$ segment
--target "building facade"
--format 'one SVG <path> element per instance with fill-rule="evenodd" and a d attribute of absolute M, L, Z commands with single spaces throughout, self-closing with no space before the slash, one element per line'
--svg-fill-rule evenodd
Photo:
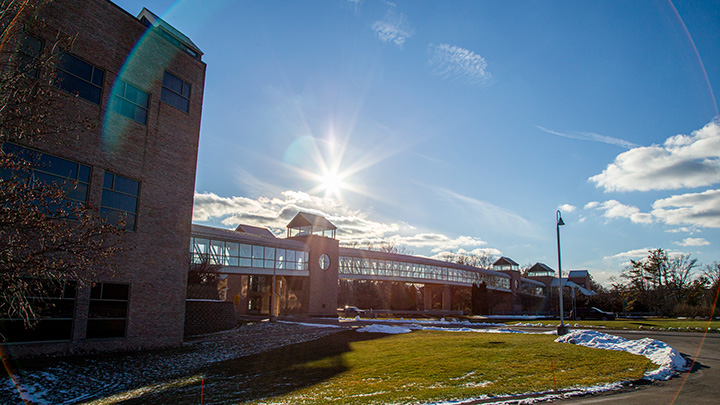
<path fill-rule="evenodd" d="M 216 267 L 217 271 L 225 277 L 223 297 L 235 303 L 237 314 L 324 316 L 335 316 L 338 303 L 338 285 L 340 280 L 399 282 L 422 287 L 422 299 L 417 306 L 427 310 L 451 311 L 453 307 L 453 291 L 465 288 L 469 293 L 473 285 L 484 285 L 489 293 L 484 296 L 491 301 L 487 306 L 493 314 L 536 313 L 542 310 L 547 297 L 547 288 L 543 283 L 520 276 L 516 263 L 506 258 L 507 264 L 498 262 L 497 267 L 500 271 L 475 267 L 416 256 L 344 247 L 339 246 L 334 225 L 321 216 L 300 212 L 287 224 L 287 238 L 276 237 L 268 230 L 240 225 L 234 231 L 193 224 L 190 252 L 193 261 L 199 263 L 205 260 Z M 440 308 L 434 308 L 433 297 L 439 297 Z"/>
<path fill-rule="evenodd" d="M 18 14 L 24 44 L 14 44 L 15 53 L 30 49 L 33 57 L 45 58 L 55 52 L 56 59 L 37 73 L 40 78 L 52 77 L 56 91 L 47 125 L 59 127 L 68 122 L 88 122 L 90 129 L 65 133 L 43 140 L 28 139 L 17 144 L 3 144 L 3 150 L 27 153 L 58 163 L 39 170 L 62 181 L 75 181 L 74 197 L 77 202 L 96 208 L 110 223 L 125 217 L 124 250 L 113 258 L 114 271 L 98 274 L 91 284 L 68 284 L 53 300 L 65 309 L 60 315 L 43 319 L 35 330 L 22 332 L 17 326 L 17 320 L 2 319 L 2 327 L 11 342 L 3 345 L 16 356 L 141 349 L 174 346 L 182 344 L 191 219 L 205 71 L 202 53 L 187 37 L 146 9 L 135 18 L 108 0 L 53 0 L 36 9 L 33 15 Z M 58 33 L 74 38 L 72 42 L 56 42 Z M 73 178 L 67 178 L 67 167 L 72 167 Z"/>

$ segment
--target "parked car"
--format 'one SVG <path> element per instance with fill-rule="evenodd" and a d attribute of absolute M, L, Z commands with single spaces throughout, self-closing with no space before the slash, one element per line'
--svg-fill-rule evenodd
<path fill-rule="evenodd" d="M 355 306 L 348 306 L 346 305 L 342 311 L 344 316 L 347 317 L 355 317 L 360 315 L 364 313 L 364 311 Z"/>
<path fill-rule="evenodd" d="M 615 320 L 615 314 L 610 312 L 603 311 L 595 307 L 578 307 L 575 311 L 571 311 L 570 316 L 571 319 L 579 319 L 583 320 L 587 319 L 606 320 Z"/>

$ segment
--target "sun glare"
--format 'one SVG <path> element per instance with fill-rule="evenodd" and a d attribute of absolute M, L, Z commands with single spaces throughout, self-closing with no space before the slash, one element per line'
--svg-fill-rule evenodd
<path fill-rule="evenodd" d="M 326 196 L 338 196 L 343 188 L 345 187 L 343 180 L 342 175 L 336 172 L 326 172 L 320 179 L 320 185 L 324 190 Z"/>

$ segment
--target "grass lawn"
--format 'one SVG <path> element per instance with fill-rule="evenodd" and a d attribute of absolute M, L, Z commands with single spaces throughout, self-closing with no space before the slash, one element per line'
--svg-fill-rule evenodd
<path fill-rule="evenodd" d="M 458 333 L 429 331 L 415 331 L 409 334 L 391 335 L 344 331 L 313 341 L 279 348 L 272 351 L 215 364 L 199 372 L 204 380 L 204 403 L 321 404 L 335 403 L 354 404 L 416 403 L 496 395 L 554 390 L 553 369 L 558 389 L 640 379 L 646 370 L 656 368 L 646 358 L 622 352 L 601 350 L 553 342 L 555 336 L 545 335 Z M 190 386 L 157 391 L 129 403 L 198 403 L 200 386 Z"/>
<path fill-rule="evenodd" d="M 554 343 L 554 336 L 535 335 L 467 333 L 454 333 L 430 331 L 416 331 L 409 334 L 376 336 L 372 339 L 356 340 L 357 332 L 344 332 L 324 339 L 329 347 L 336 344 L 348 345 L 346 351 L 295 363 L 290 366 L 279 364 L 279 375 L 290 375 L 313 382 L 295 390 L 261 399 L 256 403 L 309 404 L 340 403 L 346 404 L 389 403 L 408 403 L 470 398 L 482 396 L 554 390 L 553 367 L 558 389 L 638 379 L 653 365 L 643 357 L 621 352 L 592 349 L 574 345 Z M 338 371 L 327 378 L 315 381 L 312 376 L 317 374 L 322 375 L 333 369 Z"/>
<path fill-rule="evenodd" d="M 664 318 L 631 319 L 623 318 L 619 318 L 613 321 L 589 320 L 566 320 L 566 324 L 573 325 L 577 324 L 581 326 L 596 327 L 602 327 L 610 329 L 623 330 L 623 329 L 636 330 L 645 329 L 685 331 L 696 332 L 707 331 L 710 327 L 712 332 L 717 333 L 720 329 L 720 320 L 670 319 Z M 524 323 L 533 323 L 540 322 L 545 325 L 559 325 L 559 321 L 550 321 L 542 320 L 540 321 L 521 321 Z M 519 321 L 504 322 L 508 325 L 516 325 Z"/>

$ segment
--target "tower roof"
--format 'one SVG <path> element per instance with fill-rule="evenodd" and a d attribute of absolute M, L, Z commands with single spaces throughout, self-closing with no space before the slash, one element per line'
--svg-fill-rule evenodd
<path fill-rule="evenodd" d="M 519 264 L 507 257 L 501 256 L 498 260 L 493 263 L 493 266 L 499 266 L 506 265 L 515 266 L 519 266 Z"/>
<path fill-rule="evenodd" d="M 306 226 L 311 226 L 315 228 L 319 228 L 324 229 L 335 230 L 338 228 L 322 216 L 306 213 L 304 212 L 300 212 L 288 223 L 287 228 L 296 228 Z"/>

